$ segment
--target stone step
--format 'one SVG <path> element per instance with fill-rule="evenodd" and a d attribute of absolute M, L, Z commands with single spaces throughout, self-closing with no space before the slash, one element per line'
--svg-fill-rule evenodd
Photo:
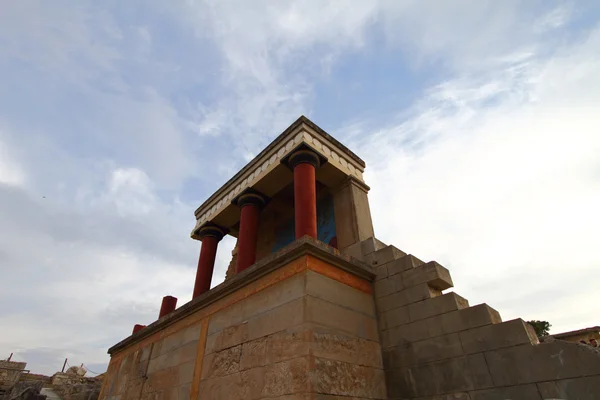
<path fill-rule="evenodd" d="M 392 245 L 389 245 L 385 247 L 370 254 L 364 257 L 366 262 L 374 267 L 386 264 L 390 262 L 398 259 L 405 256 L 407 254 Z"/>
<path fill-rule="evenodd" d="M 394 260 L 387 264 L 387 269 L 389 277 L 390 276 L 418 267 L 425 263 L 419 259 L 411 254 L 407 254 L 406 256 Z"/>

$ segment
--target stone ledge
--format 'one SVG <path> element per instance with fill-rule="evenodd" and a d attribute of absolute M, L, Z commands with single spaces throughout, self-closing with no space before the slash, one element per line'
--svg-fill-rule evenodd
<path fill-rule="evenodd" d="M 272 255 L 264 258 L 249 268 L 208 291 L 202 295 L 181 306 L 166 316 L 152 323 L 142 330 L 109 348 L 108 354 L 112 354 L 142 340 L 163 329 L 187 317 L 201 309 L 222 299 L 253 282 L 303 256 L 309 255 L 314 257 L 353 275 L 368 281 L 373 281 L 375 276 L 372 268 L 356 259 L 343 255 L 338 250 L 310 237 L 306 236 L 293 242 Z"/>

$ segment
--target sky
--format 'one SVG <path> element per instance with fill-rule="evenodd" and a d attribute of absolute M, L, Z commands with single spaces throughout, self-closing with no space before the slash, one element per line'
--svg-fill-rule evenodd
<path fill-rule="evenodd" d="M 376 237 L 426 261 L 435 260 L 451 270 L 456 292 L 476 304 L 487 302 L 506 319 L 548 320 L 553 333 L 600 325 L 600 55 L 600 3 L 596 1 L 513 0 L 429 1 L 183 1 L 4 0 L 0 8 L 0 347 L 0 357 L 27 362 L 32 372 L 50 374 L 60 369 L 65 358 L 96 373 L 106 370 L 108 348 L 129 335 L 134 324 L 155 321 L 163 295 L 178 296 L 180 305 L 190 300 L 200 244 L 188 237 L 195 223 L 194 210 L 299 116 L 305 115 L 354 151 L 368 164 L 365 173 Z M 234 243 L 230 237 L 220 243 L 213 286 L 222 282 Z"/>

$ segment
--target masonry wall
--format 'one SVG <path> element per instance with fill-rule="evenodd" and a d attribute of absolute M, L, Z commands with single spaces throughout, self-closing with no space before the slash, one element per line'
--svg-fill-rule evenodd
<path fill-rule="evenodd" d="M 452 291 L 443 295 L 443 291 L 453 286 L 449 271 L 435 262 L 426 263 L 413 256 L 371 238 L 348 250 L 374 267 L 377 276 L 374 286 L 382 349 L 389 399 L 454 400 L 536 400 L 549 399 L 590 400 L 600 398 L 600 351 L 589 346 L 561 341 L 556 341 L 540 344 L 532 328 L 521 319 L 502 322 L 498 312 L 485 304 L 470 307 L 467 300 Z"/>
<path fill-rule="evenodd" d="M 385 378 L 371 283 L 311 256 L 303 256 L 296 260 L 160 331 L 112 355 L 100 399 L 150 399 L 156 400 L 189 399 L 335 399 L 339 396 L 364 399 L 386 399 Z"/>

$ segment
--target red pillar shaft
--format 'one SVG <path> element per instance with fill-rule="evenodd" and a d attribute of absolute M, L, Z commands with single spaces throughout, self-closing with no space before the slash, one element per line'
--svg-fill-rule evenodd
<path fill-rule="evenodd" d="M 197 297 L 209 290 L 212 278 L 216 256 L 218 241 L 219 241 L 216 237 L 208 235 L 202 238 L 202 242 L 196 277 L 193 293 L 193 298 Z"/>
<path fill-rule="evenodd" d="M 236 273 L 239 273 L 246 269 L 256 262 L 256 250 L 258 230 L 259 214 L 260 211 L 258 206 L 253 204 L 244 204 L 241 209 L 240 226 L 238 241 L 238 251 L 236 269 Z"/>
<path fill-rule="evenodd" d="M 159 314 L 159 319 L 175 310 L 176 308 L 177 302 L 177 298 L 172 296 L 167 296 L 163 297 L 161 306 Z"/>
<path fill-rule="evenodd" d="M 134 334 L 140 331 L 146 327 L 146 325 L 136 324 L 135 324 L 133 328 L 132 334 Z"/>
<path fill-rule="evenodd" d="M 317 238 L 317 221 L 316 198 L 316 175 L 315 166 L 309 163 L 300 163 L 294 167 L 294 197 L 295 219 L 295 237 L 298 239 L 305 235 Z"/>

